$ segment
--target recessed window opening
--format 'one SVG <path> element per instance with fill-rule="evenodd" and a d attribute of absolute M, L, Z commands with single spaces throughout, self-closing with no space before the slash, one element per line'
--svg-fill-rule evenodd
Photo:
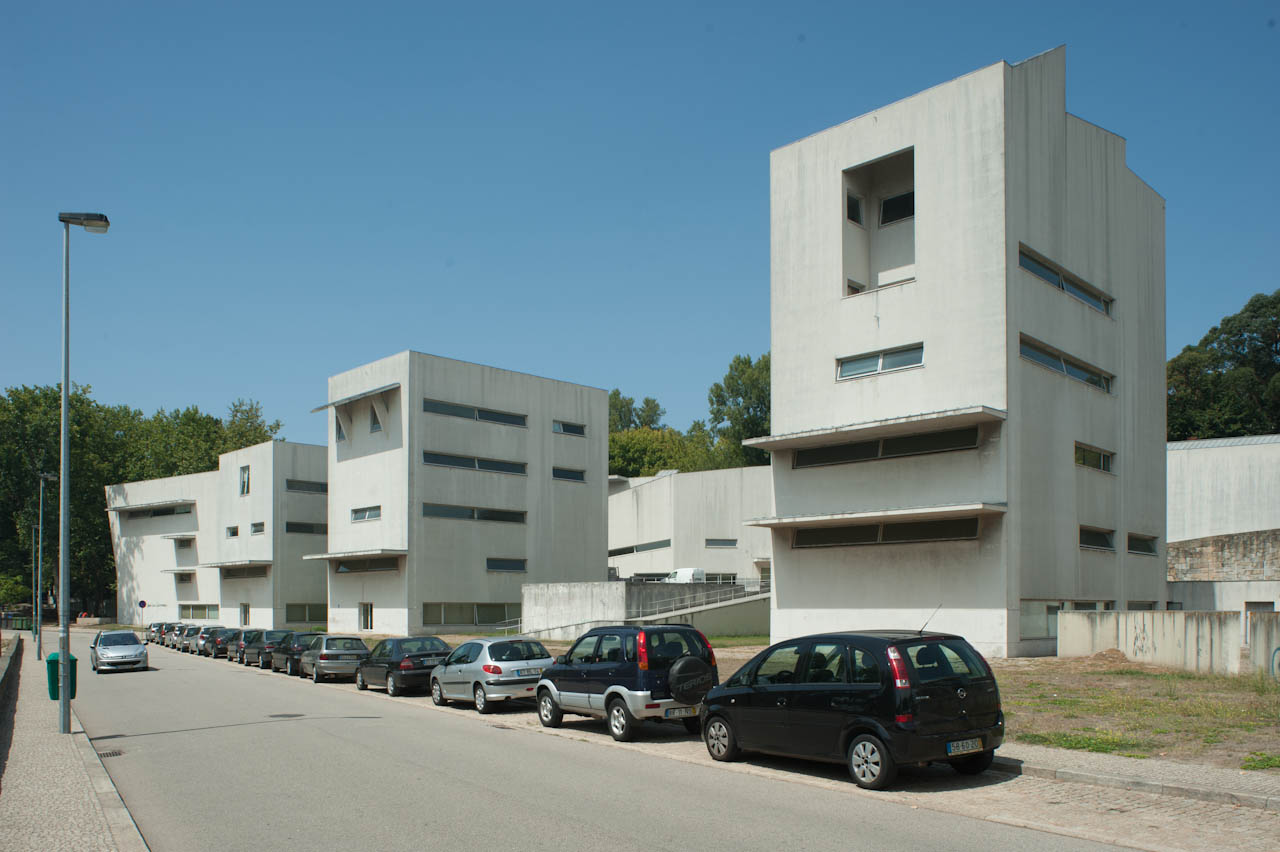
<path fill-rule="evenodd" d="M 523 414 L 511 413 L 442 401 L 429 399 L 423 399 L 423 412 L 475 420 L 523 427 L 527 427 L 527 417 Z"/>
<path fill-rule="evenodd" d="M 880 226 L 884 226 L 914 217 L 914 190 L 886 198 L 881 201 Z"/>
<path fill-rule="evenodd" d="M 923 344 L 918 344 L 910 347 L 887 350 L 838 360 L 837 380 L 847 379 L 888 372 L 921 365 L 923 356 Z"/>
<path fill-rule="evenodd" d="M 327 619 L 327 605 L 323 603 L 315 604 L 306 604 L 294 603 L 285 605 L 285 621 L 289 623 L 325 623 Z"/>
<path fill-rule="evenodd" d="M 1102 313 L 1111 315 L 1113 299 L 1055 264 L 1035 257 L 1024 247 L 1019 254 L 1019 265 L 1046 283 L 1063 291 Z"/>
<path fill-rule="evenodd" d="M 334 573 L 360 573 L 398 570 L 398 558 L 393 556 L 359 560 L 339 561 Z"/>
<path fill-rule="evenodd" d="M 850 193 L 846 193 L 846 216 L 847 220 L 859 225 L 863 224 L 861 200 L 856 196 Z"/>
<path fill-rule="evenodd" d="M 239 473 L 239 492 L 241 496 L 247 496 L 250 492 L 250 466 L 240 466 Z"/>
<path fill-rule="evenodd" d="M 1096 469 L 1105 472 L 1113 471 L 1114 453 L 1077 443 L 1075 443 L 1075 464 Z"/>
<path fill-rule="evenodd" d="M 558 480 L 578 482 L 585 482 L 585 471 L 581 470 L 557 467 L 553 467 L 552 474 L 553 478 Z"/>
<path fill-rule="evenodd" d="M 1079 547 L 1086 549 L 1094 549 L 1111 551 L 1115 549 L 1113 540 L 1114 530 L 1107 530 L 1081 526 L 1079 530 Z"/>
<path fill-rule="evenodd" d="M 1111 392 L 1114 377 L 1067 355 L 1058 352 L 1023 335 L 1020 340 L 1020 353 L 1023 358 L 1109 393 Z"/>
<path fill-rule="evenodd" d="M 423 624 L 427 626 L 446 625 L 494 625 L 512 621 L 521 618 L 521 603 L 463 603 L 427 602 L 422 604 Z"/>
<path fill-rule="evenodd" d="M 193 545 L 193 539 L 189 538 L 182 539 L 177 539 L 175 542 L 177 549 L 190 549 Z"/>
<path fill-rule="evenodd" d="M 307 493 L 324 494 L 328 494 L 328 487 L 326 482 L 291 479 L 286 479 L 286 490 L 290 491 Z"/>
<path fill-rule="evenodd" d="M 479 458 L 424 451 L 423 456 L 423 463 L 429 465 L 523 475 L 527 475 L 527 465 L 523 462 Z"/>
<path fill-rule="evenodd" d="M 188 619 L 196 620 L 205 619 L 218 619 L 219 605 L 205 604 L 207 605 L 195 604 L 179 604 L 179 617 L 185 620 Z"/>
<path fill-rule="evenodd" d="M 1158 555 L 1157 541 L 1156 537 L 1129 533 L 1127 537 L 1127 551 L 1132 554 L 1147 555 L 1153 556 Z"/>
<path fill-rule="evenodd" d="M 355 508 L 351 510 L 351 519 L 353 522 L 375 520 L 380 519 L 381 513 L 381 506 L 374 506 Z"/>
<path fill-rule="evenodd" d="M 257 535 L 265 533 L 265 522 L 253 522 L 251 525 L 251 535 Z"/>
<path fill-rule="evenodd" d="M 978 517 L 925 521 L 804 528 L 795 530 L 792 545 L 793 549 L 878 544 L 894 544 L 957 540 L 970 540 L 978 538 L 980 527 Z"/>
<path fill-rule="evenodd" d="M 383 428 L 377 414 L 376 407 L 371 405 L 370 408 L 370 433 L 381 432 Z"/>
<path fill-rule="evenodd" d="M 557 420 L 553 422 L 553 433 L 578 436 L 585 436 L 585 425 Z"/>
<path fill-rule="evenodd" d="M 423 503 L 423 516 L 430 518 L 470 520 L 510 523 L 526 523 L 528 513 L 524 511 L 443 504 Z"/>
<path fill-rule="evenodd" d="M 239 530 L 238 526 L 228 526 L 226 529 L 226 537 L 230 538 L 239 537 Z"/>
<path fill-rule="evenodd" d="M 671 547 L 671 539 L 666 539 L 612 549 L 608 550 L 608 556 L 618 556 L 667 548 Z"/>
<path fill-rule="evenodd" d="M 856 295 L 863 292 L 867 289 L 865 285 L 856 281 L 849 277 L 846 281 L 846 295 L 849 296 Z"/>
<path fill-rule="evenodd" d="M 188 504 L 175 506 L 159 507 L 153 509 L 133 510 L 127 512 L 126 517 L 131 520 L 154 517 L 160 517 L 183 514 L 192 514 L 192 506 Z"/>
<path fill-rule="evenodd" d="M 341 423 L 341 420 L 335 409 L 334 417 L 335 433 L 335 437 L 336 441 L 343 441 L 347 438 Z"/>
<path fill-rule="evenodd" d="M 373 604 L 370 602 L 361 602 L 359 605 L 359 629 L 369 631 L 373 630 Z"/>
<path fill-rule="evenodd" d="M 298 521 L 286 521 L 284 527 L 285 533 L 313 534 L 327 534 L 327 523 L 302 522 Z"/>
<path fill-rule="evenodd" d="M 805 468 L 903 457 L 977 448 L 981 432 L 977 426 L 961 429 L 886 438 L 882 439 L 795 450 L 793 457 L 793 468 Z"/>
<path fill-rule="evenodd" d="M 737 539 L 729 538 L 709 538 L 705 540 L 705 548 L 737 548 Z"/>
<path fill-rule="evenodd" d="M 522 558 L 486 558 L 486 570 L 491 571 L 518 572 L 525 572 L 527 569 L 527 560 Z"/>

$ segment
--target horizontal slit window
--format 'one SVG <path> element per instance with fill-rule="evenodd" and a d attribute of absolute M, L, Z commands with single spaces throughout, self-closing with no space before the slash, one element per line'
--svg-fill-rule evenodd
<path fill-rule="evenodd" d="M 883 199 L 881 203 L 881 210 L 880 225 L 886 225 L 914 217 L 914 191 L 909 192 Z"/>
<path fill-rule="evenodd" d="M 323 523 L 288 521 L 285 524 L 285 533 L 312 534 L 327 534 L 327 524 Z"/>
<path fill-rule="evenodd" d="M 523 427 L 527 425 L 527 419 L 526 415 L 487 409 L 437 400 L 423 399 L 423 412 L 508 425 L 514 425 Z"/>
<path fill-rule="evenodd" d="M 474 470 L 508 473 L 523 475 L 527 475 L 527 464 L 522 462 L 468 457 L 442 453 L 423 451 L 423 464 Z"/>
<path fill-rule="evenodd" d="M 363 521 L 380 519 L 381 513 L 381 506 L 370 506 L 368 507 L 357 508 L 351 510 L 351 521 Z"/>
<path fill-rule="evenodd" d="M 951 519 L 901 522 L 878 524 L 863 524 L 832 527 L 819 527 L 794 530 L 792 548 L 828 547 L 880 544 L 894 544 L 977 539 L 980 531 L 979 519 L 975 517 Z"/>
<path fill-rule="evenodd" d="M 553 430 L 555 433 L 579 436 L 585 436 L 585 425 L 580 424 L 558 421 L 553 421 Z"/>
<path fill-rule="evenodd" d="M 1154 556 L 1158 554 L 1157 547 L 1157 539 L 1153 537 L 1134 534 L 1129 534 L 1127 538 L 1127 549 L 1129 553 Z"/>
<path fill-rule="evenodd" d="M 505 558 L 486 558 L 486 570 L 491 571 L 520 572 L 525 572 L 527 569 L 527 559 Z"/>
<path fill-rule="evenodd" d="M 175 544 L 178 549 L 190 549 L 193 545 L 193 539 L 189 538 L 182 539 L 176 539 Z"/>
<path fill-rule="evenodd" d="M 581 470 L 554 467 L 552 472 L 553 478 L 560 480 L 579 482 L 585 482 L 585 471 Z"/>
<path fill-rule="evenodd" d="M 667 548 L 671 546 L 671 540 L 667 539 L 610 549 L 607 554 L 610 556 L 618 556 Z"/>
<path fill-rule="evenodd" d="M 838 379 L 846 379 L 892 371 L 922 364 L 923 344 L 914 346 L 857 356 L 838 360 Z"/>
<path fill-rule="evenodd" d="M 1020 342 L 1020 355 L 1040 365 L 1098 388 L 1109 393 L 1112 387 L 1113 377 L 1070 357 L 1058 353 L 1023 336 Z"/>
<path fill-rule="evenodd" d="M 705 548 L 737 548 L 737 539 L 719 538 L 709 538 L 705 540 Z"/>
<path fill-rule="evenodd" d="M 286 479 L 286 491 L 323 494 L 328 494 L 328 487 L 326 482 L 290 479 Z"/>
<path fill-rule="evenodd" d="M 526 523 L 528 513 L 524 511 L 442 504 L 423 503 L 423 516 L 431 518 L 488 521 L 511 523 Z"/>
<path fill-rule="evenodd" d="M 1100 312 L 1110 316 L 1113 300 L 1064 270 L 1034 257 L 1024 250 L 1019 255 L 1019 265 L 1049 284 L 1065 292 Z"/>
<path fill-rule="evenodd" d="M 1114 454 L 1077 443 L 1075 447 L 1075 464 L 1107 472 L 1112 471 Z"/>
<path fill-rule="evenodd" d="M 793 458 L 793 468 L 802 468 L 841 464 L 976 448 L 980 437 L 979 427 L 975 427 L 888 438 L 877 440 L 795 450 Z"/>
<path fill-rule="evenodd" d="M 1079 527 L 1079 546 L 1086 548 L 1104 549 L 1114 551 L 1113 531 L 1083 527 Z"/>
<path fill-rule="evenodd" d="M 339 561 L 335 573 L 360 573 L 398 570 L 398 557 L 381 557 L 370 559 L 343 561 Z"/>

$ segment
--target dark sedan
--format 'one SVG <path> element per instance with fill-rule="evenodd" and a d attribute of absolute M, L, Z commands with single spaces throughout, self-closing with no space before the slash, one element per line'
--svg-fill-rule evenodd
<path fill-rule="evenodd" d="M 238 638 L 241 631 L 235 628 L 223 628 L 214 633 L 210 640 L 206 641 L 204 651 L 211 658 L 226 657 L 231 643 Z"/>
<path fill-rule="evenodd" d="M 234 662 L 240 663 L 244 663 L 245 657 L 244 657 L 247 646 L 260 638 L 263 631 L 251 629 L 240 630 L 240 636 L 235 639 L 233 644 L 228 644 L 228 659 Z"/>
<path fill-rule="evenodd" d="M 435 636 L 389 638 L 378 643 L 367 658 L 356 667 L 356 687 L 362 690 L 370 686 L 385 686 L 388 694 L 394 696 L 410 690 L 423 691 L 429 688 L 431 673 L 445 658 L 452 648 Z"/>
<path fill-rule="evenodd" d="M 276 646 L 271 655 L 271 667 L 273 671 L 283 671 L 289 675 L 301 675 L 300 662 L 301 655 L 319 638 L 320 634 L 308 632 L 295 632 L 288 634 L 277 642 Z"/>
<path fill-rule="evenodd" d="M 261 668 L 265 669 L 271 666 L 272 654 L 279 640 L 288 635 L 291 631 L 279 630 L 262 631 L 251 643 L 246 641 L 241 662 L 245 665 L 257 664 Z"/>

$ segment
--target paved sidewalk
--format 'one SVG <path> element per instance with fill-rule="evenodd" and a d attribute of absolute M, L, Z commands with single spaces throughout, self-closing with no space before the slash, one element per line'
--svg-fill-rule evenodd
<path fill-rule="evenodd" d="M 37 659 L 30 635 L 25 633 L 9 750 L 0 782 L 0 852 L 133 852 L 147 848 L 73 712 L 72 735 L 58 734 L 58 703 L 48 699 L 44 661 Z M 0 725 L 7 724 L 8 711 L 0 713 Z"/>

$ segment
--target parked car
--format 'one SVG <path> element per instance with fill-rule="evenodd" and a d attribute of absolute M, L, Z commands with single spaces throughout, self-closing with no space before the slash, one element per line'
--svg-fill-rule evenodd
<path fill-rule="evenodd" d="M 699 731 L 698 705 L 718 679 L 714 652 L 703 634 L 688 625 L 607 626 L 590 630 L 575 642 L 568 654 L 560 656 L 544 672 L 536 687 L 539 720 L 546 727 L 560 726 L 564 712 L 607 719 L 609 733 L 619 742 L 635 739 L 641 720 L 681 721 L 691 734 Z"/>
<path fill-rule="evenodd" d="M 163 646 L 171 648 L 176 648 L 179 641 L 185 630 L 187 625 L 180 623 L 171 623 L 168 627 L 164 635 Z"/>
<path fill-rule="evenodd" d="M 263 631 L 254 629 L 242 629 L 239 636 L 234 642 L 234 645 L 228 644 L 228 657 L 231 661 L 243 664 L 245 651 L 247 646 L 258 639 Z"/>
<path fill-rule="evenodd" d="M 771 645 L 706 696 L 702 710 L 704 740 L 714 760 L 733 760 L 745 750 L 834 762 L 846 762 L 854 781 L 861 787 L 880 790 L 892 783 L 899 765 L 945 761 L 965 775 L 986 771 L 1004 738 L 1004 720 L 997 683 L 987 661 L 959 635 L 911 631 L 872 631 L 813 635 Z"/>
<path fill-rule="evenodd" d="M 221 625 L 201 627 L 192 643 L 194 652 L 198 655 L 206 655 L 206 646 L 216 633 L 224 629 Z"/>
<path fill-rule="evenodd" d="M 213 658 L 224 655 L 226 650 L 226 635 L 234 630 L 232 628 L 220 627 L 210 632 L 200 649 L 200 654 Z"/>
<path fill-rule="evenodd" d="M 353 676 L 359 663 L 369 655 L 368 648 L 358 636 L 331 634 L 320 634 L 320 638 L 301 654 L 299 666 L 303 677 L 311 676 L 316 683 L 328 677 Z"/>
<path fill-rule="evenodd" d="M 201 629 L 200 625 L 191 625 L 186 627 L 178 641 L 177 646 L 180 651 L 190 653 L 194 651 L 194 642 Z"/>
<path fill-rule="evenodd" d="M 90 646 L 90 664 L 93 671 L 100 674 L 105 670 L 134 669 L 146 670 L 148 666 L 148 653 L 145 646 L 132 630 L 116 630 L 114 631 L 101 631 L 96 634 Z"/>
<path fill-rule="evenodd" d="M 155 640 L 163 624 L 158 622 L 148 624 L 143 634 L 143 643 L 147 644 Z"/>
<path fill-rule="evenodd" d="M 236 646 L 241 637 L 242 631 L 240 628 L 226 628 L 220 636 L 215 637 L 215 657 L 221 656 L 229 660 L 234 659 Z"/>
<path fill-rule="evenodd" d="M 271 666 L 271 657 L 278 641 L 290 633 L 286 630 L 263 630 L 250 642 L 246 642 L 243 650 L 241 662 L 245 665 L 257 664 L 260 668 L 265 669 Z"/>
<path fill-rule="evenodd" d="M 449 654 L 451 647 L 435 636 L 418 637 L 398 637 L 385 639 L 375 645 L 367 658 L 358 663 L 355 674 L 357 688 L 363 690 L 371 686 L 384 686 L 388 694 L 394 696 L 410 691 L 426 690 L 430 686 L 432 673 Z"/>
<path fill-rule="evenodd" d="M 293 632 L 279 639 L 271 656 L 271 666 L 273 671 L 283 671 L 290 676 L 300 674 L 300 656 L 306 650 L 318 639 L 321 634 L 305 632 Z"/>
<path fill-rule="evenodd" d="M 476 639 L 461 645 L 432 672 L 430 685 L 433 703 L 444 706 L 451 700 L 471 701 L 480 714 L 492 712 L 496 702 L 534 697 L 536 687 L 545 669 L 554 664 L 551 655 L 540 642 L 522 637 Z"/>

